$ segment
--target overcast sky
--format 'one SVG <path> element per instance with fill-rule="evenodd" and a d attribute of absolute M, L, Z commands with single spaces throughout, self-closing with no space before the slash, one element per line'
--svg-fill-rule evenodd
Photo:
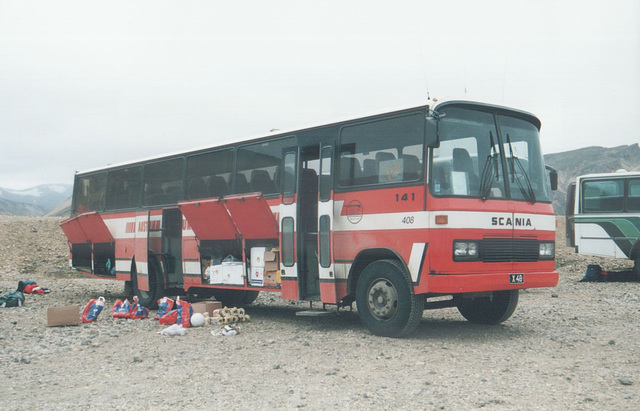
<path fill-rule="evenodd" d="M 517 107 L 534 113 L 542 119 L 542 146 L 545 154 L 596 145 L 608 147 L 638 143 L 640 135 L 640 1 L 464 1 L 236 1 L 67 1 L 0 0 L 0 187 L 20 189 L 43 183 L 72 183 L 75 171 L 266 133 L 272 128 L 285 129 L 425 102 L 428 91 L 431 97 L 463 97 Z"/>

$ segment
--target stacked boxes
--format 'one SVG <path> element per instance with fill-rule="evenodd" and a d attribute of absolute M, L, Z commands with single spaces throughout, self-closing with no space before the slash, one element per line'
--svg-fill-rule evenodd
<path fill-rule="evenodd" d="M 264 260 L 266 249 L 265 247 L 252 247 L 250 251 L 251 263 L 250 282 L 252 286 L 264 286 L 264 272 L 265 262 Z"/>
<path fill-rule="evenodd" d="M 254 247 L 250 249 L 251 255 L 251 263 L 250 282 L 252 286 L 256 286 L 279 287 L 279 282 L 278 274 L 279 268 L 279 255 L 277 249 L 268 249 L 265 247 Z"/>
<path fill-rule="evenodd" d="M 265 252 L 264 285 L 270 287 L 280 287 L 279 266 L 279 254 L 277 250 L 275 252 L 274 250 Z"/>

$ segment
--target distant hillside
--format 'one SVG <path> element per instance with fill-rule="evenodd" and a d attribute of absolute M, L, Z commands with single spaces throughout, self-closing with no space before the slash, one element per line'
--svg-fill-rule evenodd
<path fill-rule="evenodd" d="M 553 202 L 555 211 L 557 215 L 564 215 L 566 206 L 566 197 L 567 187 L 570 182 L 574 182 L 576 177 L 581 175 L 595 173 L 614 172 L 620 169 L 624 169 L 628 171 L 640 171 L 640 146 L 637 144 L 626 146 L 622 146 L 610 148 L 600 147 L 588 147 L 570 151 L 545 155 L 545 160 L 546 164 L 557 169 L 559 176 L 559 186 L 557 191 L 553 195 Z"/>
<path fill-rule="evenodd" d="M 42 215 L 57 207 L 66 200 L 71 197 L 72 190 L 72 186 L 67 184 L 41 185 L 25 190 L 15 190 L 0 188 L 0 214 L 11 215 Z"/>
<path fill-rule="evenodd" d="M 68 199 L 53 209 L 48 211 L 44 216 L 47 217 L 69 217 L 71 209 L 72 199 L 70 196 Z"/>

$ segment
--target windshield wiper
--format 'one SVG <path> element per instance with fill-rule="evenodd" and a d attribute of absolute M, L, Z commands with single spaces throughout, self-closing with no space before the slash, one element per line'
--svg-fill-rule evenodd
<path fill-rule="evenodd" d="M 493 183 L 493 178 L 495 177 L 497 182 L 499 178 L 498 173 L 498 164 L 497 160 L 498 154 L 495 148 L 494 140 L 493 135 L 491 130 L 489 135 L 491 147 L 481 176 L 480 187 L 479 193 L 483 201 L 486 201 L 490 194 Z"/>
<path fill-rule="evenodd" d="M 521 192 L 524 199 L 528 199 L 532 204 L 536 202 L 535 195 L 534 191 L 528 176 L 518 157 L 514 155 L 511 141 L 509 133 L 507 133 L 507 141 L 509 148 L 510 156 L 508 160 L 511 177 L 511 183 L 516 182 Z M 517 165 L 519 171 L 522 175 L 527 185 L 527 191 L 523 186 L 520 180 L 521 179 L 517 177 L 516 166 Z"/>

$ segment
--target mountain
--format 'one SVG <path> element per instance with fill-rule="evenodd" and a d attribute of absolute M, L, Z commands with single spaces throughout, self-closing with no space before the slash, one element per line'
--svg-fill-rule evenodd
<path fill-rule="evenodd" d="M 545 163 L 558 171 L 558 190 L 553 193 L 553 203 L 556 215 L 565 215 L 567 188 L 570 182 L 575 182 L 576 177 L 585 174 L 614 172 L 620 169 L 628 171 L 640 171 L 640 146 L 636 144 L 621 146 L 609 148 L 594 146 L 564 152 L 545 155 Z"/>
<path fill-rule="evenodd" d="M 37 216 L 42 215 L 57 207 L 66 200 L 71 197 L 72 189 L 72 185 L 66 184 L 47 184 L 38 186 L 24 190 L 16 190 L 0 188 L 0 214 L 17 215 L 33 215 Z"/>

